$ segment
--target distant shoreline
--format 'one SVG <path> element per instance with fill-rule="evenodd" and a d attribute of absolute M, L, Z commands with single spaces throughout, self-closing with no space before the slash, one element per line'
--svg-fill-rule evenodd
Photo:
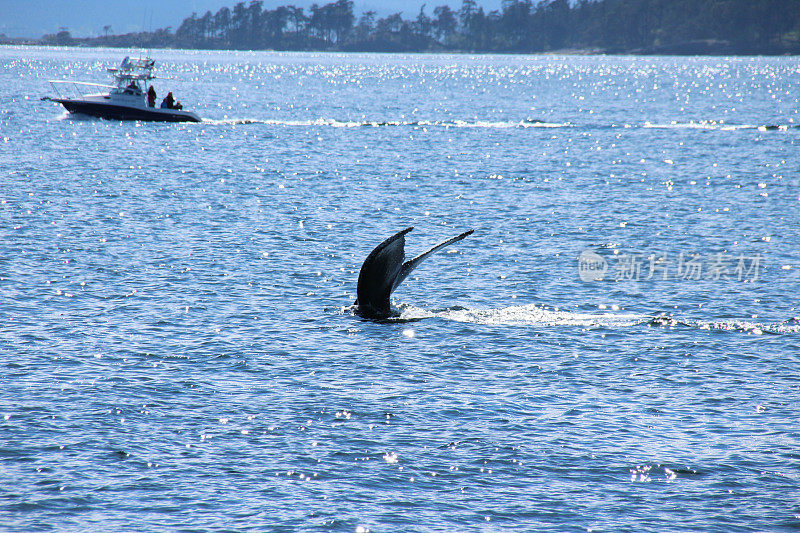
<path fill-rule="evenodd" d="M 676 51 L 668 50 L 646 50 L 639 49 L 629 50 L 567 49 L 532 52 L 524 51 L 480 51 L 453 49 L 427 50 L 383 50 L 361 49 L 304 49 L 300 50 L 272 49 L 207 48 L 155 47 L 132 43 L 128 45 L 80 44 L 59 44 L 47 43 L 39 39 L 19 39 L 0 40 L 0 46 L 75 48 L 89 49 L 98 48 L 126 50 L 137 49 L 149 49 L 199 51 L 205 50 L 216 52 L 232 51 L 247 52 L 288 52 L 339 53 L 390 54 L 412 54 L 429 55 L 442 54 L 465 55 L 495 55 L 514 56 L 519 55 L 562 56 L 610 56 L 673 57 L 677 56 L 718 57 L 728 56 L 739 57 L 800 57 L 800 53 L 774 52 L 761 52 L 713 50 L 701 47 L 696 48 L 685 46 Z"/>
<path fill-rule="evenodd" d="M 171 27 L 113 35 L 110 24 L 103 27 L 104 34 L 93 37 L 73 37 L 68 28 L 33 39 L 11 39 L 0 33 L 0 43 L 127 48 L 201 50 L 259 50 L 315 52 L 513 54 L 590 55 L 761 56 L 800 56 L 800 11 L 795 0 L 695 0 L 688 5 L 670 0 L 504 0 L 501 9 L 486 11 L 474 0 L 461 0 L 461 7 L 455 11 L 445 3 L 426 13 L 424 4 L 414 18 L 404 18 L 402 11 L 380 18 L 374 10 L 356 15 L 353 0 L 335 0 L 324 5 L 314 4 L 307 9 L 291 5 L 265 7 L 260 0 L 221 7 L 217 12 L 191 13 L 175 30 Z"/>

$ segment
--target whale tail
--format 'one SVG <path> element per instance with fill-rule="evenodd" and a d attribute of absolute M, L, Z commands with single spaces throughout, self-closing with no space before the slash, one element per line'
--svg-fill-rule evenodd
<path fill-rule="evenodd" d="M 441 243 L 412 259 L 404 262 L 405 256 L 404 246 L 406 234 L 413 230 L 412 226 L 399 232 L 385 240 L 380 244 L 368 255 L 361 268 L 359 275 L 357 289 L 356 311 L 359 315 L 371 318 L 387 317 L 391 315 L 390 295 L 421 262 L 437 251 L 449 245 L 459 241 L 472 234 L 475 230 L 470 230 Z"/>

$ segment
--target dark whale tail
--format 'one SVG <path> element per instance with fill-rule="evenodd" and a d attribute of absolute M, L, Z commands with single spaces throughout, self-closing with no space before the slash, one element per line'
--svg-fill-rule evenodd
<path fill-rule="evenodd" d="M 367 318 L 385 318 L 391 316 L 390 295 L 415 268 L 424 260 L 437 251 L 447 246 L 463 239 L 475 231 L 470 230 L 441 243 L 411 260 L 404 262 L 405 255 L 404 248 L 406 234 L 414 229 L 409 227 L 388 238 L 380 244 L 368 255 L 361 268 L 358 279 L 356 307 L 356 313 Z"/>

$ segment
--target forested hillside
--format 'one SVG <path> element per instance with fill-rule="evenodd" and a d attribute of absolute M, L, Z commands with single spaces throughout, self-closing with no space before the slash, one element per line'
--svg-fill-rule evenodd
<path fill-rule="evenodd" d="M 342 0 L 305 9 L 290 5 L 265 10 L 261 1 L 255 0 L 199 15 L 194 12 L 174 30 L 167 28 L 147 33 L 105 36 L 92 39 L 74 39 L 65 31 L 42 38 L 50 44 L 88 44 L 92 45 L 232 49 L 393 51 L 547 52 L 552 51 L 575 51 L 617 53 L 694 53 L 773 54 L 800 53 L 800 0 L 581 0 L 571 3 L 567 0 L 504 0 L 501 10 L 487 12 L 474 0 L 463 0 L 458 11 L 444 5 L 428 9 L 424 6 L 417 14 L 397 13 L 381 18 L 371 11 L 355 16 L 352 1 Z"/>

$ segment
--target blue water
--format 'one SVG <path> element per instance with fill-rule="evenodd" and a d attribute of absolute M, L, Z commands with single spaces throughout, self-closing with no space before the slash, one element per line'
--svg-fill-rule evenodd
<path fill-rule="evenodd" d="M 799 71 L 796 58 L 700 58 L 314 54 L 182 51 L 150 51 L 160 70 L 159 97 L 168 90 L 206 120 L 198 124 L 123 123 L 73 116 L 39 97 L 53 94 L 46 80 L 70 78 L 99 83 L 129 50 L 0 47 L 0 477 L 1 531 L 792 531 L 800 529 L 800 258 Z M 393 295 L 400 317 L 385 324 L 361 320 L 351 310 L 360 263 L 378 242 L 409 225 L 409 256 L 472 227 L 476 233 L 424 263 Z M 578 259 L 589 252 L 608 268 L 584 282 Z"/>

